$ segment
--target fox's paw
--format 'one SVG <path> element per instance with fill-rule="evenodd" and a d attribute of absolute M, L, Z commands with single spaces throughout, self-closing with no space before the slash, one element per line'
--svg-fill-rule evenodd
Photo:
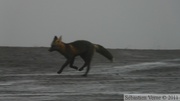
<path fill-rule="evenodd" d="M 59 74 L 63 71 L 59 71 L 57 73 Z"/>
<path fill-rule="evenodd" d="M 74 66 L 69 66 L 72 68 L 76 70 L 78 70 L 78 67 Z"/>

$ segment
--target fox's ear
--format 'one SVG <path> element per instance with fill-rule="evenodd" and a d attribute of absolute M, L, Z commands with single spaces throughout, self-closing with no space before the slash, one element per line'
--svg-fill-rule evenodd
<path fill-rule="evenodd" d="M 54 40 L 57 40 L 59 38 L 56 36 L 54 36 Z"/>
<path fill-rule="evenodd" d="M 60 41 L 62 41 L 62 34 L 59 38 Z"/>

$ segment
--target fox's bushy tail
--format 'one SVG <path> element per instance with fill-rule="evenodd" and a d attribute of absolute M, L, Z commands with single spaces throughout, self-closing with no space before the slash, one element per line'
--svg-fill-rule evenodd
<path fill-rule="evenodd" d="M 100 53 L 102 55 L 108 59 L 112 62 L 113 62 L 113 57 L 111 53 L 106 49 L 102 46 L 97 44 L 94 44 L 96 52 Z"/>

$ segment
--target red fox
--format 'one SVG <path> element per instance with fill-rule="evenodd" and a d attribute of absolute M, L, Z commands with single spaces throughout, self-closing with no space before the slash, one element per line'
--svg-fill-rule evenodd
<path fill-rule="evenodd" d="M 88 41 L 82 40 L 74 41 L 76 42 L 66 43 L 62 42 L 62 36 L 59 37 L 55 36 L 52 42 L 51 46 L 49 50 L 50 52 L 54 51 L 58 51 L 60 53 L 67 59 L 65 63 L 63 64 L 61 68 L 57 73 L 60 74 L 67 65 L 69 64 L 70 67 L 77 70 L 82 71 L 87 65 L 87 69 L 84 75 L 82 76 L 87 76 L 88 73 L 90 69 L 90 65 L 93 55 L 94 51 L 95 51 L 99 53 L 108 59 L 112 62 L 113 61 L 113 57 L 110 52 L 107 51 L 103 46 L 96 44 L 94 44 Z M 80 56 L 84 61 L 85 62 L 84 64 L 81 68 L 77 68 L 79 67 L 73 65 L 74 61 L 74 60 L 76 56 Z"/>

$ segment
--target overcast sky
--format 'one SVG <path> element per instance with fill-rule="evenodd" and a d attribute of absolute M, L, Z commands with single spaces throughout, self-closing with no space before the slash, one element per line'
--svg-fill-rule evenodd
<path fill-rule="evenodd" d="M 180 0 L 0 0 L 0 46 L 42 46 L 49 47 L 54 35 L 63 36 L 63 41 L 67 42 L 71 42 L 77 40 L 88 40 L 94 43 L 100 44 L 108 48 L 122 48 L 145 49 L 180 49 Z"/>

